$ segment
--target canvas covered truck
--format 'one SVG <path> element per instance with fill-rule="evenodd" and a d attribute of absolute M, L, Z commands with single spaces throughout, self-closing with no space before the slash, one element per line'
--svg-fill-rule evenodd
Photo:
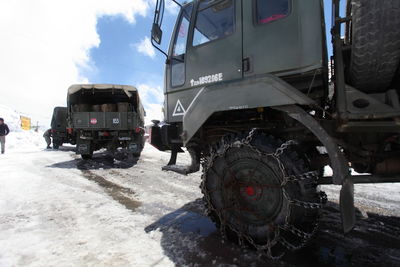
<path fill-rule="evenodd" d="M 72 131 L 72 129 L 67 127 L 67 107 L 55 107 L 53 111 L 53 113 L 51 123 L 51 131 L 53 146 L 54 149 L 57 149 L 65 143 L 69 143 L 73 145 L 75 145 L 76 141 L 75 135 Z"/>
<path fill-rule="evenodd" d="M 135 87 L 126 85 L 96 84 L 78 84 L 69 87 L 67 100 L 68 106 L 68 123 L 76 135 L 76 153 L 81 155 L 83 159 L 90 159 L 94 151 L 105 148 L 111 152 L 115 152 L 118 148 L 122 148 L 135 157 L 139 157 L 144 145 L 144 120 L 145 112 L 140 100 L 138 91 Z"/>
<path fill-rule="evenodd" d="M 196 0 L 183 3 L 173 0 L 179 12 L 168 50 L 162 49 L 162 25 L 165 1 L 157 0 L 152 30 L 152 44 L 166 57 L 164 122 L 155 121 L 150 130 L 150 143 L 161 151 L 171 151 L 170 162 L 162 169 L 185 174 L 202 170 L 201 188 L 207 213 L 221 231 L 221 235 L 243 245 L 248 245 L 276 260 L 288 251 L 298 250 L 307 244 L 318 231 L 320 211 L 327 199 L 325 194 L 318 189 L 320 184 L 333 184 L 341 187 L 339 200 L 344 234 L 355 227 L 354 184 L 400 182 L 400 0 L 348 0 L 345 14 L 340 14 L 340 0 L 332 0 L 332 44 L 327 43 L 323 0 Z M 176 165 L 177 154 L 182 151 L 185 146 L 192 158 L 192 164 L 188 166 Z M 324 175 L 325 165 L 331 165 L 333 176 Z M 363 175 L 351 175 L 351 168 Z M 329 57 L 328 46 L 332 47 L 333 55 Z"/>

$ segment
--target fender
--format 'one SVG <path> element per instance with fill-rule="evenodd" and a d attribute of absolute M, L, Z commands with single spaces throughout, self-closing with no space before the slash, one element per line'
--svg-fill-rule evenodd
<path fill-rule="evenodd" d="M 281 79 L 271 74 L 268 74 L 259 78 L 252 77 L 239 80 L 211 85 L 201 88 L 187 109 L 183 118 L 183 133 L 182 138 L 185 146 L 213 113 L 223 111 L 245 109 L 261 107 L 269 107 L 298 104 L 301 105 L 312 105 L 316 103 L 295 88 Z"/>
<path fill-rule="evenodd" d="M 350 174 L 348 162 L 338 146 L 326 131 L 321 126 L 317 121 L 298 106 L 294 105 L 287 106 L 275 107 L 274 109 L 284 112 L 302 124 L 312 132 L 320 141 L 325 147 L 328 153 L 333 171 L 333 183 L 337 185 L 342 185 L 340 193 L 340 205 L 342 224 L 343 232 L 348 233 L 354 228 L 356 220 L 355 217 L 354 194 L 354 184 Z"/>

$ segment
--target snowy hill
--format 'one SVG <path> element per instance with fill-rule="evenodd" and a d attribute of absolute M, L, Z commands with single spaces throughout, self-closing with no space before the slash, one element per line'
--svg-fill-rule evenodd
<path fill-rule="evenodd" d="M 10 130 L 10 134 L 7 136 L 6 145 L 6 152 L 18 150 L 19 151 L 24 150 L 37 150 L 44 146 L 43 136 L 43 129 L 36 132 L 33 130 L 26 131 L 21 129 L 20 124 L 20 115 L 24 115 L 26 114 L 21 114 L 11 108 L 4 105 L 0 105 L 0 117 L 4 119 Z"/>

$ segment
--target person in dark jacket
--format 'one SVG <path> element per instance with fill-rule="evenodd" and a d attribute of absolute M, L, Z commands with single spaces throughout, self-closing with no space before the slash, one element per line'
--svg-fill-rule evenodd
<path fill-rule="evenodd" d="M 2 118 L 0 118 L 0 136 L 1 150 L 1 154 L 4 154 L 5 152 L 5 147 L 6 135 L 8 135 L 10 131 L 7 125 L 7 124 L 4 123 L 4 119 Z"/>

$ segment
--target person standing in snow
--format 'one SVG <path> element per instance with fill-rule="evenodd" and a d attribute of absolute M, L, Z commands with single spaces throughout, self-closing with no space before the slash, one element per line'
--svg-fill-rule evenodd
<path fill-rule="evenodd" d="M 51 140 L 50 136 L 51 138 L 51 129 L 49 129 L 45 131 L 43 135 L 44 138 L 47 144 L 47 149 L 50 149 Z"/>
<path fill-rule="evenodd" d="M 0 118 L 0 136 L 1 150 L 1 154 L 4 154 L 5 152 L 5 147 L 6 135 L 8 135 L 10 131 L 7 125 L 7 124 L 4 123 L 4 119 L 2 118 Z"/>

